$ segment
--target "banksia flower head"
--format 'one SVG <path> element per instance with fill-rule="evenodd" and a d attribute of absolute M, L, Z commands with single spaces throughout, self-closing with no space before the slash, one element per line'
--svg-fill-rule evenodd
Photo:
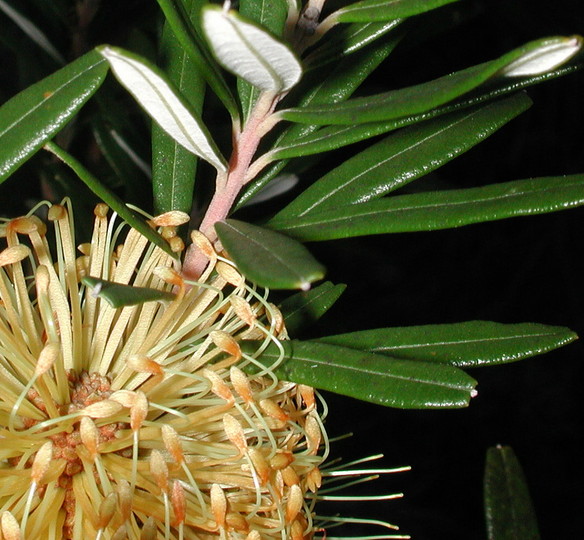
<path fill-rule="evenodd" d="M 270 369 L 258 364 L 255 375 L 248 374 L 256 359 L 242 352 L 239 344 L 242 339 L 258 340 L 256 357 L 269 342 L 287 338 L 281 313 L 247 283 L 230 261 L 217 255 L 210 243 L 198 232 L 192 237 L 211 262 L 198 283 L 185 282 L 180 274 L 180 263 L 132 228 L 116 224 L 103 203 L 96 207 L 92 241 L 76 250 L 70 209 L 67 204 L 49 206 L 47 224 L 32 214 L 0 224 L 4 246 L 0 252 L 0 539 L 179 539 L 183 538 L 294 539 L 312 538 L 317 528 L 312 519 L 313 493 L 320 487 L 320 469 L 328 444 L 312 389 L 277 379 Z M 106 281 L 168 292 L 168 298 L 115 308 L 82 281 L 86 276 Z M 184 221 L 179 213 L 170 213 L 151 220 L 177 253 L 183 246 L 174 230 Z M 55 235 L 55 249 L 50 249 L 47 237 Z"/>

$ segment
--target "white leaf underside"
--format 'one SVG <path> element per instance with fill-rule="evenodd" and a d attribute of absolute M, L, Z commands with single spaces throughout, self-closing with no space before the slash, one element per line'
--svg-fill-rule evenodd
<path fill-rule="evenodd" d="M 203 28 L 215 55 L 222 65 L 228 70 L 261 90 L 277 93 L 285 92 L 294 86 L 300 79 L 302 72 L 300 63 L 286 45 L 278 41 L 265 31 L 252 24 L 245 22 L 234 12 L 225 12 L 220 9 L 212 8 L 206 8 L 203 14 Z"/>
<path fill-rule="evenodd" d="M 182 102 L 168 83 L 145 64 L 117 49 L 106 46 L 100 49 L 100 53 L 108 60 L 115 75 L 122 85 L 128 90 L 151 117 L 159 124 L 161 128 L 179 144 L 194 154 L 206 160 L 221 172 L 226 170 L 224 162 L 210 144 L 208 135 L 204 132 L 199 122 Z"/>

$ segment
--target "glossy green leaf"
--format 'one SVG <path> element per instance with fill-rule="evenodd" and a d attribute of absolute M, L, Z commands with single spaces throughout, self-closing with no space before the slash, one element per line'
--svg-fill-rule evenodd
<path fill-rule="evenodd" d="M 285 24 L 288 14 L 288 5 L 286 0 L 242 0 L 239 4 L 239 13 L 251 21 L 263 27 L 276 36 L 282 36 Z M 248 117 L 259 95 L 259 89 L 255 87 L 243 79 L 239 78 L 237 82 L 238 93 L 243 113 L 244 122 Z"/>
<path fill-rule="evenodd" d="M 295 157 L 311 155 L 336 149 L 410 125 L 431 119 L 452 112 L 480 104 L 536 84 L 572 73 L 581 68 L 581 63 L 560 68 L 549 73 L 520 79 L 514 79 L 506 77 L 498 77 L 479 89 L 449 103 L 422 113 L 385 121 L 351 125 L 331 125 L 322 127 L 317 130 L 313 129 L 296 137 L 277 141 L 274 149 L 270 151 L 271 158 L 275 160 L 289 159 Z M 300 126 L 305 124 L 294 124 L 290 127 Z"/>
<path fill-rule="evenodd" d="M 179 144 L 155 123 L 152 124 L 152 182 L 155 213 L 159 214 L 170 210 L 179 210 L 189 213 L 192 206 L 198 158 Z M 201 116 L 205 93 L 205 81 L 198 67 L 186 52 L 176 37 L 167 21 L 164 26 L 161 39 L 160 54 L 162 65 L 170 80 L 181 93 L 195 112 Z M 198 0 L 190 0 L 185 3 L 185 10 L 198 10 Z"/>
<path fill-rule="evenodd" d="M 284 317 L 287 331 L 290 335 L 295 336 L 302 330 L 309 327 L 327 312 L 342 294 L 346 287 L 344 284 L 335 284 L 327 281 L 309 291 L 305 291 L 297 293 L 283 301 L 279 307 Z"/>
<path fill-rule="evenodd" d="M 396 358 L 445 363 L 463 368 L 486 366 L 512 362 L 547 352 L 576 340 L 578 336 L 568 328 L 531 323 L 505 324 L 487 321 L 470 321 L 461 323 L 373 329 L 324 337 L 315 341 L 391 356 Z"/>
<path fill-rule="evenodd" d="M 174 293 L 150 288 L 125 285 L 97 278 L 86 276 L 81 279 L 82 283 L 89 287 L 93 296 L 101 298 L 107 301 L 111 307 L 116 308 L 127 306 L 137 305 L 152 301 L 171 302 L 175 297 Z"/>
<path fill-rule="evenodd" d="M 511 447 L 505 446 L 497 446 L 488 449 L 487 453 L 484 480 L 484 501 L 487 529 L 487 536 L 489 540 L 538 540 L 540 537 L 537 524 L 537 520 L 522 467 Z"/>
<path fill-rule="evenodd" d="M 216 147 L 209 133 L 198 114 L 192 110 L 164 73 L 144 59 L 122 49 L 108 46 L 100 46 L 97 51 L 108 60 L 117 79 L 134 97 L 143 108 L 159 125 L 165 132 L 186 149 L 209 162 L 220 172 L 226 172 L 226 163 Z"/>
<path fill-rule="evenodd" d="M 239 110 L 235 100 L 216 63 L 208 51 L 205 43 L 198 31 L 191 22 L 182 0 L 157 0 L 165 16 L 166 20 L 172 29 L 185 52 L 187 53 L 209 85 L 225 106 L 233 119 L 237 119 L 239 115 Z M 196 9 L 197 14 L 193 14 L 194 19 L 198 18 L 200 9 Z M 198 5 L 203 5 L 201 1 L 195 0 Z M 191 12 L 195 10 L 193 5 Z"/>
<path fill-rule="evenodd" d="M 396 36 L 391 39 L 381 40 L 347 58 L 342 59 L 324 78 L 320 75 L 311 74 L 302 81 L 302 86 L 308 85 L 308 90 L 304 92 L 300 98 L 300 104 L 319 103 L 333 103 L 343 101 L 350 97 L 353 93 L 393 50 L 402 36 Z M 267 185 L 286 165 L 283 161 L 266 170 L 262 175 L 253 181 L 247 186 L 238 203 L 237 208 L 239 208 L 253 197 Z M 317 126 L 302 124 L 292 124 L 279 136 L 274 144 L 277 148 L 292 145 L 315 130 Z"/>
<path fill-rule="evenodd" d="M 100 55 L 92 51 L 51 75 L 24 90 L 2 105 L 0 109 L 0 182 L 2 182 L 68 123 L 100 86 L 108 72 L 108 64 Z"/>
<path fill-rule="evenodd" d="M 531 100 L 524 94 L 517 94 L 495 102 L 443 116 L 405 129 L 388 137 L 348 160 L 317 181 L 278 214 L 275 219 L 288 219 L 292 216 L 303 216 L 330 209 L 338 210 L 341 206 L 363 203 L 382 196 L 430 172 L 475 146 L 530 106 Z"/>
<path fill-rule="evenodd" d="M 215 229 L 222 244 L 233 259 L 242 273 L 252 281 L 263 287 L 278 289 L 297 289 L 308 290 L 311 283 L 320 279 L 324 276 L 324 268 L 308 251 L 303 245 L 292 239 L 273 231 L 232 219 L 228 219 L 215 225 Z"/>
<path fill-rule="evenodd" d="M 227 11 L 217 6 L 206 6 L 203 12 L 202 24 L 205 34 L 218 61 L 228 70 L 262 91 L 277 93 L 284 93 L 297 84 L 302 74 L 302 67 L 294 54 L 285 43 L 278 40 L 265 30 L 243 18 L 236 11 Z"/>
<path fill-rule="evenodd" d="M 70 168 L 87 186 L 98 198 L 102 200 L 126 222 L 153 243 L 175 258 L 178 256 L 172 252 L 167 242 L 136 213 L 127 206 L 122 199 L 112 192 L 101 182 L 96 178 L 75 158 L 59 146 L 52 142 L 48 142 L 44 148 L 52 153 Z"/>
<path fill-rule="evenodd" d="M 355 124 L 388 120 L 421 113 L 444 104 L 467 93 L 490 80 L 499 77 L 540 75 L 542 67 L 548 67 L 552 70 L 557 68 L 561 62 L 569 60 L 581 47 L 581 39 L 559 37 L 534 41 L 512 51 L 497 59 L 415 86 L 394 90 L 373 96 L 356 98 L 340 104 L 301 107 L 281 111 L 279 115 L 286 120 L 312 124 Z M 562 51 L 563 55 L 544 54 L 555 49 Z"/>
<path fill-rule="evenodd" d="M 327 240 L 367 235 L 404 232 L 426 231 L 458 227 L 475 223 L 563 210 L 584 204 L 584 174 L 561 177 L 549 177 L 516 181 L 469 189 L 440 191 L 390 197 L 365 203 L 351 205 L 336 209 L 311 213 L 301 218 L 296 217 L 270 221 L 267 226 L 303 241 Z"/>
<path fill-rule="evenodd" d="M 401 20 L 367 23 L 357 23 L 333 29 L 327 39 L 311 53 L 306 58 L 304 63 L 307 70 L 319 68 L 329 63 L 337 61 L 346 56 L 354 53 L 379 39 L 401 24 Z"/>
<path fill-rule="evenodd" d="M 457 1 L 458 0 L 363 0 L 342 8 L 331 15 L 331 18 L 339 22 L 367 22 L 384 21 L 413 16 L 422 13 L 432 10 L 444 5 Z"/>
<path fill-rule="evenodd" d="M 471 397 L 476 396 L 476 381 L 459 369 L 448 365 L 402 360 L 327 344 L 294 340 L 281 342 L 284 352 L 284 357 L 274 370 L 279 379 L 287 380 L 382 405 L 407 409 L 436 408 L 455 408 L 467 406 Z M 268 367 L 280 360 L 280 349 L 271 343 L 262 353 L 258 360 Z M 248 348 L 244 343 L 243 350 L 252 352 L 257 349 L 257 343 L 250 343 Z"/>

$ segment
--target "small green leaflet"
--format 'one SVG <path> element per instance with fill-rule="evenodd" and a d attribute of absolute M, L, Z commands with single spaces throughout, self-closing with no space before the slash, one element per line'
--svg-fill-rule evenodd
<path fill-rule="evenodd" d="M 107 75 L 108 65 L 100 55 L 92 51 L 24 90 L 2 105 L 0 109 L 0 184 L 67 124 L 100 86 Z"/>
<path fill-rule="evenodd" d="M 533 323 L 505 324 L 487 321 L 470 321 L 460 323 L 374 329 L 330 336 L 320 338 L 316 341 L 398 358 L 432 362 L 446 363 L 461 368 L 468 368 L 493 365 L 516 361 L 544 353 L 565 345 L 577 339 L 577 335 L 568 328 Z"/>
<path fill-rule="evenodd" d="M 82 278 L 82 283 L 91 289 L 91 294 L 105 300 L 114 308 L 137 305 L 147 302 L 156 301 L 168 302 L 173 300 L 176 296 L 172 293 L 150 288 L 125 285 L 97 278 L 87 276 Z"/>
<path fill-rule="evenodd" d="M 362 1 L 354 3 L 340 9 L 329 17 L 339 22 L 367 22 L 384 21 L 417 15 L 456 1 L 458 0 L 362 0 Z"/>
<path fill-rule="evenodd" d="M 97 51 L 110 63 L 112 70 L 119 81 L 134 97 L 143 108 L 159 125 L 164 131 L 185 148 L 194 154 L 206 160 L 220 172 L 226 172 L 226 164 L 224 159 L 216 148 L 210 135 L 202 122 L 186 103 L 163 73 L 144 59 L 121 49 L 108 46 L 100 46 Z"/>
<path fill-rule="evenodd" d="M 287 331 L 292 336 L 298 336 L 299 332 L 305 328 L 308 328 L 328 311 L 341 295 L 346 288 L 344 284 L 334 284 L 328 281 L 308 291 L 303 291 L 295 294 L 289 297 L 282 302 L 279 307 L 284 317 Z"/>
<path fill-rule="evenodd" d="M 215 229 L 222 244 L 236 263 L 238 268 L 247 278 L 263 287 L 277 289 L 297 289 L 308 290 L 312 282 L 322 279 L 325 271 L 323 266 L 318 262 L 302 244 L 282 234 L 236 220 L 228 219 L 215 225 Z"/>
<path fill-rule="evenodd" d="M 302 74 L 302 68 L 292 51 L 284 44 L 256 25 L 243 19 L 239 14 L 233 11 L 228 11 L 216 6 L 208 6 L 203 9 L 202 22 L 203 29 L 214 53 L 221 64 L 229 71 L 261 90 L 268 92 L 278 93 L 285 92 L 291 88 L 299 81 Z"/>
<path fill-rule="evenodd" d="M 284 352 L 283 360 L 279 348 L 273 344 L 269 345 L 257 360 L 269 367 L 280 360 L 273 372 L 282 380 L 288 380 L 385 406 L 408 409 L 443 408 L 457 408 L 467 406 L 471 397 L 476 395 L 476 381 L 459 369 L 448 365 L 397 359 L 338 346 L 314 342 L 293 340 L 280 342 Z M 243 342 L 242 351 L 253 353 L 257 348 L 257 342 Z M 249 366 L 250 371 L 254 371 L 254 366 Z"/>
<path fill-rule="evenodd" d="M 538 531 L 537 520 L 524 474 L 520 464 L 512 448 L 505 446 L 497 446 L 488 449 L 484 477 L 484 502 L 487 530 L 487 536 L 489 540 L 539 540 L 540 536 Z"/>
<path fill-rule="evenodd" d="M 475 223 L 563 210 L 584 204 L 584 174 L 567 176 L 522 180 L 467 189 L 439 191 L 387 197 L 359 204 L 348 205 L 335 209 L 311 213 L 305 216 L 271 220 L 267 225 L 301 241 L 318 241 L 377 234 L 425 231 L 459 227 Z"/>

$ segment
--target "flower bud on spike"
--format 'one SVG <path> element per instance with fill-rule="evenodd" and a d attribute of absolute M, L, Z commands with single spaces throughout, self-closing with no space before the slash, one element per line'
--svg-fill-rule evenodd
<path fill-rule="evenodd" d="M 224 493 L 222 488 L 217 484 L 212 484 L 210 492 L 211 507 L 214 518 L 218 527 L 222 529 L 225 525 L 225 521 L 227 508 L 227 501 Z"/>
<path fill-rule="evenodd" d="M 228 438 L 237 448 L 242 455 L 247 449 L 247 440 L 242 427 L 238 420 L 231 415 L 227 413 L 223 417 L 224 430 Z"/>
<path fill-rule="evenodd" d="M 0 253 L 0 267 L 6 266 L 12 264 L 18 263 L 30 255 L 30 249 L 26 245 L 21 244 L 13 246 L 7 248 Z"/>

